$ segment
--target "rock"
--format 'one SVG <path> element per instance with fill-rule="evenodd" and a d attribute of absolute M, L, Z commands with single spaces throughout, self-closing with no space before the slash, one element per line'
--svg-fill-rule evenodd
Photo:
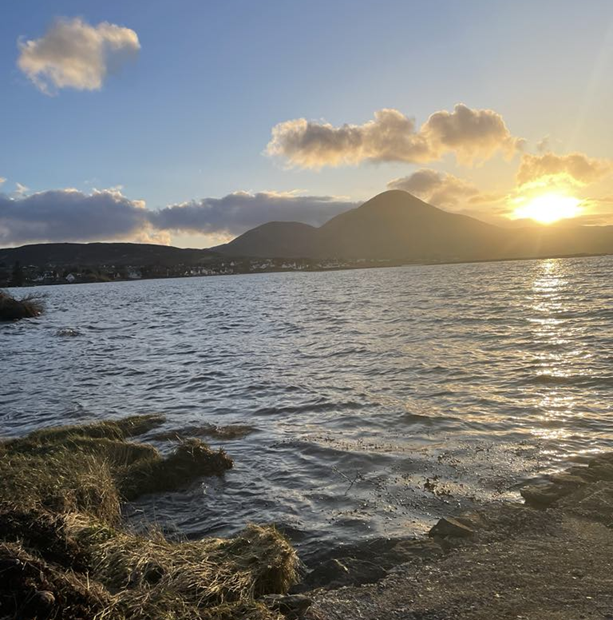
<path fill-rule="evenodd" d="M 596 477 L 596 480 L 613 481 L 613 464 L 609 462 L 602 460 L 597 460 L 589 465 L 589 469 L 592 475 Z"/>
<path fill-rule="evenodd" d="M 323 587 L 323 588 L 332 589 L 350 585 L 362 585 L 368 583 L 373 583 L 384 577 L 387 573 L 386 569 L 382 567 L 380 563 L 376 563 L 352 557 L 345 557 L 341 559 L 331 559 L 324 562 L 307 576 L 305 580 L 308 585 L 312 588 Z"/>
<path fill-rule="evenodd" d="M 586 483 L 585 479 L 577 475 L 564 471 L 566 472 L 555 473 L 550 476 L 550 481 L 558 485 L 568 485 L 576 487 L 582 486 Z"/>
<path fill-rule="evenodd" d="M 483 518 L 479 513 L 475 512 L 466 512 L 454 518 L 462 524 L 474 530 L 485 527 L 485 522 Z"/>
<path fill-rule="evenodd" d="M 444 517 L 439 520 L 435 526 L 433 526 L 429 532 L 429 536 L 434 537 L 442 537 L 463 538 L 472 536 L 474 534 L 474 530 L 461 522 L 457 519 L 449 517 Z"/>
<path fill-rule="evenodd" d="M 429 559 L 442 555 L 444 552 L 439 543 L 432 539 L 419 539 L 417 540 L 411 540 L 401 541 L 396 544 L 390 552 L 390 556 L 393 560 L 395 564 L 401 564 L 406 563 L 416 558 L 425 558 Z"/>
<path fill-rule="evenodd" d="M 312 603 L 312 599 L 304 595 L 295 594 L 293 595 L 267 595 L 258 599 L 265 604 L 271 609 L 277 611 L 285 616 L 289 620 L 297 620 L 304 617 L 305 613 Z"/>
<path fill-rule="evenodd" d="M 584 481 L 589 483 L 598 480 L 597 473 L 593 468 L 582 466 L 574 466 L 568 470 L 568 473 L 572 475 L 580 478 Z"/>
<path fill-rule="evenodd" d="M 520 492 L 522 496 L 525 500 L 527 505 L 537 508 L 546 508 L 550 506 L 573 491 L 574 487 L 570 485 L 557 484 L 553 482 L 545 484 L 535 484 L 524 487 Z"/>

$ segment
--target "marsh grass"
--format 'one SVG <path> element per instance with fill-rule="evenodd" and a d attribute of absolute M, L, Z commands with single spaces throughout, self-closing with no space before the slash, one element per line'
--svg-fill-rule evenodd
<path fill-rule="evenodd" d="M 76 618 L 178 620 L 213 618 L 268 620 L 280 617 L 255 600 L 263 594 L 284 594 L 297 580 L 298 557 L 283 535 L 273 527 L 251 526 L 232 539 L 209 538 L 199 541 L 170 542 L 155 528 L 147 536 L 129 531 L 121 521 L 121 502 L 146 493 L 174 490 L 201 476 L 221 474 L 232 466 L 232 461 L 222 450 L 214 451 L 198 439 L 183 440 L 166 458 L 153 446 L 128 440 L 163 424 L 162 416 L 134 416 L 122 420 L 41 430 L 22 438 L 0 442 L 0 571 L 0 617 Z"/>
<path fill-rule="evenodd" d="M 18 299 L 14 298 L 8 291 L 0 289 L 0 320 L 11 321 L 26 318 L 33 318 L 39 316 L 44 310 L 43 296 L 30 294 Z"/>

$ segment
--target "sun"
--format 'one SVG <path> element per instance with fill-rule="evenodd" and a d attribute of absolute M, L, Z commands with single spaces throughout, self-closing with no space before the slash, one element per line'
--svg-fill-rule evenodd
<path fill-rule="evenodd" d="M 514 219 L 529 218 L 543 224 L 550 224 L 565 219 L 576 217 L 581 213 L 580 200 L 574 197 L 562 194 L 554 193 L 547 193 L 528 199 L 514 210 L 513 215 Z"/>

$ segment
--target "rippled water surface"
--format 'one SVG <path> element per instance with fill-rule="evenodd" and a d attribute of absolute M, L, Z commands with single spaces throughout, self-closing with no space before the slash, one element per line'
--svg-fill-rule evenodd
<path fill-rule="evenodd" d="M 0 430 L 4 436 L 20 435 L 37 427 L 139 413 L 164 412 L 169 429 L 238 423 L 252 425 L 256 431 L 240 440 L 210 442 L 225 447 L 237 464 L 222 480 L 207 480 L 178 493 L 141 500 L 135 511 L 196 537 L 205 533 L 232 533 L 249 521 L 280 523 L 306 556 L 317 546 L 381 535 L 405 535 L 419 532 L 437 517 L 479 501 L 512 497 L 515 483 L 588 453 L 613 447 L 612 397 L 613 393 L 613 258 L 594 258 L 411 267 L 319 273 L 294 273 L 46 287 L 48 313 L 39 319 L 0 325 Z"/>

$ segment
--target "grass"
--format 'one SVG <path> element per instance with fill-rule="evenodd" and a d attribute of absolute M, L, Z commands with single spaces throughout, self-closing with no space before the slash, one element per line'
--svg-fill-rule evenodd
<path fill-rule="evenodd" d="M 9 321 L 18 320 L 24 318 L 33 318 L 39 316 L 44 310 L 44 305 L 40 296 L 34 295 L 27 295 L 19 299 L 15 298 L 5 290 L 0 290 L 0 320 Z"/>
<path fill-rule="evenodd" d="M 130 441 L 133 437 L 156 428 L 165 421 L 159 416 L 135 416 L 125 419 L 80 426 L 67 426 L 36 431 L 24 438 L 0 442 L 0 618 L 22 617 L 113 620 L 146 619 L 158 620 L 234 619 L 272 620 L 280 616 L 256 600 L 264 594 L 284 594 L 297 580 L 297 556 L 287 541 L 274 527 L 250 526 L 232 539 L 209 538 L 199 541 L 168 542 L 158 530 L 146 535 L 132 533 L 121 520 L 121 503 L 142 494 L 173 490 L 204 475 L 222 475 L 233 463 L 223 450 L 214 451 L 198 439 L 182 440 L 166 458 L 152 445 Z"/>

